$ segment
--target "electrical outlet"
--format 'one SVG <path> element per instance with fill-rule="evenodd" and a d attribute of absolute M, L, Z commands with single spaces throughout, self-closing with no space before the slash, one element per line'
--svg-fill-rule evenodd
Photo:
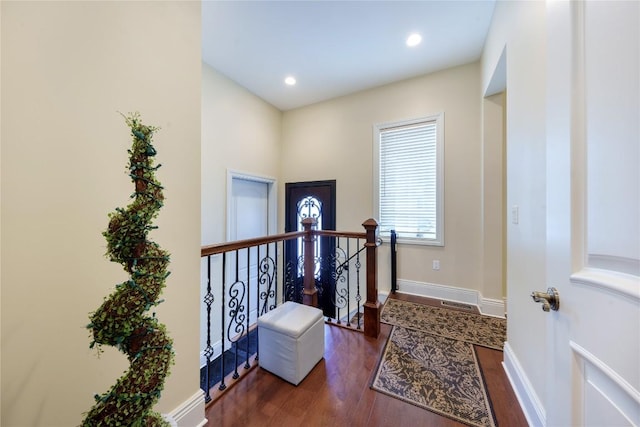
<path fill-rule="evenodd" d="M 433 260 L 433 262 L 432 266 L 433 270 L 439 270 L 440 268 L 440 261 L 438 260 Z"/>

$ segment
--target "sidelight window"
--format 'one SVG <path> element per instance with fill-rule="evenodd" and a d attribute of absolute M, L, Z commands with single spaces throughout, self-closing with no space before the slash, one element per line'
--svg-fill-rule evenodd
<path fill-rule="evenodd" d="M 312 196 L 306 196 L 297 202 L 297 217 L 298 231 L 303 231 L 302 220 L 309 218 L 314 218 L 316 221 L 316 230 L 322 230 L 322 203 L 316 198 Z M 316 238 L 314 244 L 314 253 L 320 254 L 321 238 Z M 321 259 L 318 259 L 315 265 L 314 277 L 318 278 L 319 276 L 321 265 Z M 297 246 L 298 254 L 303 254 L 303 238 L 297 238 Z M 298 277 L 304 277 L 304 263 L 300 262 L 298 266 Z"/>

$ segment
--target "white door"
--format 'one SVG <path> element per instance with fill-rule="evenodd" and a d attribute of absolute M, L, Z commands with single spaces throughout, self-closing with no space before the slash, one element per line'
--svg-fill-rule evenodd
<path fill-rule="evenodd" d="M 559 310 L 539 314 L 547 317 L 546 368 L 546 424 L 550 426 L 640 426 L 640 135 L 639 131 L 640 67 L 640 2 L 589 2 L 547 2 L 547 165 L 547 287 L 556 287 L 560 297 Z"/>
<path fill-rule="evenodd" d="M 269 192 L 268 183 L 240 178 L 232 178 L 231 191 L 232 192 L 229 220 L 229 241 L 239 240 L 265 236 L 268 234 L 268 221 L 269 217 L 268 206 L 268 196 Z"/>
<path fill-rule="evenodd" d="M 229 236 L 228 241 L 233 241 L 261 237 L 268 235 L 269 216 L 269 183 L 245 178 L 233 177 L 231 184 L 231 197 L 229 213 Z M 240 250 L 237 255 L 237 260 L 230 254 L 228 259 L 230 263 L 238 262 L 237 277 L 240 285 L 230 290 L 242 298 L 239 306 L 248 307 L 249 315 L 249 324 L 256 322 L 258 309 L 258 294 L 257 290 L 258 280 L 258 249 L 255 247 L 248 250 Z M 236 280 L 235 265 L 228 270 L 231 278 L 227 281 L 231 287 Z"/>

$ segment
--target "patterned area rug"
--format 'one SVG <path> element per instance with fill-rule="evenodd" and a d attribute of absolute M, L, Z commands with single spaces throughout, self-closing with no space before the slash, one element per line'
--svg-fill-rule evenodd
<path fill-rule="evenodd" d="M 372 385 L 373 389 L 439 414 L 472 426 L 496 427 L 472 344 L 461 341 L 433 335 L 423 331 L 394 326 L 386 346 Z"/>
<path fill-rule="evenodd" d="M 435 335 L 454 339 L 498 350 L 503 350 L 503 346 L 506 339 L 506 323 L 505 319 L 454 310 L 392 299 L 387 299 L 381 314 L 381 321 L 385 323 L 411 329 L 416 329 L 428 332 Z"/>
<path fill-rule="evenodd" d="M 388 299 L 381 313 L 382 322 L 394 325 L 372 383 L 373 389 L 439 414 L 472 426 L 495 427 L 495 422 L 473 346 L 477 345 L 502 350 L 506 335 L 506 320 L 477 314 L 392 299 Z"/>

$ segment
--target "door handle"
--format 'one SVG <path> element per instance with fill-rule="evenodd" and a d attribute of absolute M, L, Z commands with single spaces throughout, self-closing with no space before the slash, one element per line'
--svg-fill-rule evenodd
<path fill-rule="evenodd" d="M 542 311 L 548 312 L 551 310 L 557 311 L 560 305 L 560 301 L 559 294 L 555 287 L 548 288 L 546 293 L 537 291 L 532 292 L 531 296 L 534 301 L 542 303 Z"/>

